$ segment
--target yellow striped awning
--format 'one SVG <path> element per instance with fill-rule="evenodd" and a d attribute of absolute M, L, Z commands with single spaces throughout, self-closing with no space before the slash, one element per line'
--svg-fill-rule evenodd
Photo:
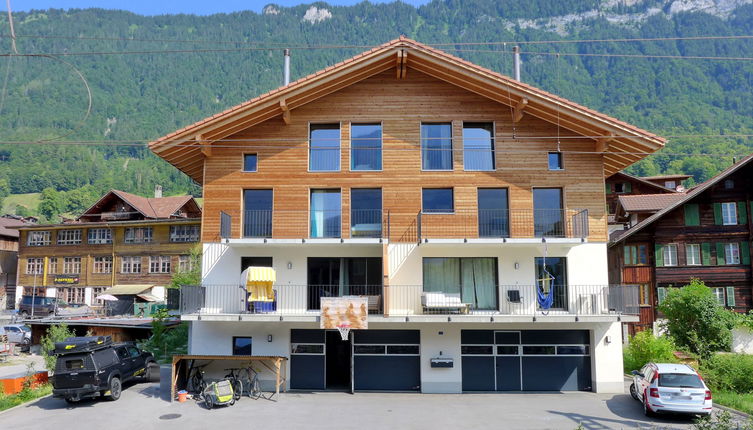
<path fill-rule="evenodd" d="M 274 269 L 269 267 L 256 267 L 252 266 L 245 269 L 245 277 L 244 281 L 247 283 L 252 282 L 269 282 L 274 283 L 276 280 L 276 273 Z"/>

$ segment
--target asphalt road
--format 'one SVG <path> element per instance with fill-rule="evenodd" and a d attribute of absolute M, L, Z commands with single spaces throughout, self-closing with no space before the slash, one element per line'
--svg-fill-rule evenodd
<path fill-rule="evenodd" d="M 626 394 L 612 395 L 589 393 L 545 393 L 430 395 L 407 393 L 292 393 L 282 394 L 278 402 L 243 398 L 233 406 L 208 410 L 195 401 L 169 403 L 160 397 L 159 384 L 134 384 L 126 387 L 120 400 L 113 402 L 101 400 L 84 401 L 73 407 L 59 399 L 45 398 L 1 414 L 2 429 L 40 429 L 101 428 L 106 430 L 161 429 L 228 429 L 232 428 L 297 429 L 357 429 L 361 430 L 390 428 L 395 429 L 575 429 L 580 424 L 587 429 L 688 429 L 693 421 L 687 417 L 645 418 L 639 403 Z"/>

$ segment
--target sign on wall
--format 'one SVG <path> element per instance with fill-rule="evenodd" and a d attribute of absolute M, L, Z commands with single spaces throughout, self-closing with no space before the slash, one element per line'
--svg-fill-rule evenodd
<path fill-rule="evenodd" d="M 57 275 L 53 278 L 53 282 L 56 284 L 64 284 L 68 285 L 77 284 L 79 283 L 79 276 L 71 275 Z"/>
<path fill-rule="evenodd" d="M 321 309 L 320 328 L 325 329 L 335 329 L 339 326 L 347 326 L 352 329 L 368 329 L 368 299 L 365 297 L 321 297 Z"/>

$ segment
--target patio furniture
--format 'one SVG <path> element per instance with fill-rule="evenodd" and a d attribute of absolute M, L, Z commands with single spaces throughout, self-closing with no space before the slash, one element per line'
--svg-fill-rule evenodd
<path fill-rule="evenodd" d="M 452 311 L 458 313 L 466 314 L 469 312 L 470 304 L 462 302 L 460 293 L 427 292 L 423 292 L 421 296 L 421 302 L 424 313 L 441 313 L 437 311 Z"/>

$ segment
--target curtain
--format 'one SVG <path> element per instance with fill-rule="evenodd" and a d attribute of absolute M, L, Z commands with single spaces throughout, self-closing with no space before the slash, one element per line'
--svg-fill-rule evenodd
<path fill-rule="evenodd" d="M 460 293 L 460 259 L 456 258 L 424 258 L 424 292 Z"/>
<path fill-rule="evenodd" d="M 496 293 L 495 258 L 467 258 L 462 260 L 462 299 L 464 303 L 469 303 L 473 304 L 474 309 L 489 310 L 497 309 Z"/>

